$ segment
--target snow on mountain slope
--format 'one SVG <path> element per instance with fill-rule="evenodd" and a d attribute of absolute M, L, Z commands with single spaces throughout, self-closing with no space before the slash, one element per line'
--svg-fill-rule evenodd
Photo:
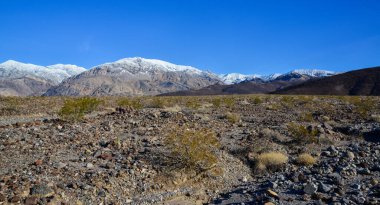
<path fill-rule="evenodd" d="M 95 67 L 106 67 L 110 69 L 110 72 L 117 72 L 123 70 L 129 72 L 133 74 L 142 73 L 147 73 L 156 71 L 171 72 L 185 72 L 191 74 L 195 74 L 199 75 L 206 74 L 212 74 L 209 72 L 203 71 L 199 69 L 189 66 L 177 65 L 167 62 L 161 60 L 153 59 L 147 59 L 139 57 L 135 57 L 131 58 L 126 58 L 113 62 L 103 64 Z"/>
<path fill-rule="evenodd" d="M 307 75 L 311 77 L 325 77 L 335 75 L 338 73 L 336 72 L 324 70 L 312 69 L 297 69 L 290 72 L 288 73 L 295 73 L 303 75 Z"/>
<path fill-rule="evenodd" d="M 224 82 L 226 84 L 234 84 L 249 80 L 251 80 L 255 78 L 260 78 L 260 76 L 258 75 L 248 75 L 237 73 L 230 73 L 228 74 L 224 74 L 218 75 L 222 82 Z"/>
<path fill-rule="evenodd" d="M 57 84 L 61 82 L 65 79 L 73 75 L 76 75 L 86 70 L 87 69 L 72 65 L 66 65 L 60 64 L 44 67 L 46 66 L 42 66 L 31 64 L 23 63 L 12 60 L 9 60 L 0 64 L 0 77 L 9 79 L 14 78 L 31 77 L 49 81 L 53 83 L 53 84 Z"/>
<path fill-rule="evenodd" d="M 325 77 L 334 75 L 338 74 L 338 73 L 331 71 L 324 70 L 310 69 L 298 69 L 294 70 L 284 74 L 276 73 L 268 75 L 260 75 L 258 74 L 248 75 L 237 73 L 223 74 L 218 77 L 226 84 L 234 84 L 255 79 L 260 79 L 264 81 L 270 81 L 278 79 L 281 77 L 281 79 L 285 79 L 286 76 L 295 75 L 293 74 L 304 75 L 312 78 L 319 77 Z"/>

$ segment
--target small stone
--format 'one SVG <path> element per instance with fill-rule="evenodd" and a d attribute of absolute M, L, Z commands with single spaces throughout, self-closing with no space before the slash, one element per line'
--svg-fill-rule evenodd
<path fill-rule="evenodd" d="M 34 165 L 39 166 L 43 164 L 43 160 L 39 159 L 40 160 L 36 160 L 34 163 Z"/>
<path fill-rule="evenodd" d="M 275 182 L 270 181 L 268 184 L 269 187 L 273 189 L 276 189 L 278 186 L 279 185 Z"/>
<path fill-rule="evenodd" d="M 28 197 L 27 199 L 26 197 L 25 204 L 26 205 L 37 205 L 38 202 L 38 198 L 36 197 Z"/>
<path fill-rule="evenodd" d="M 91 163 L 87 163 L 86 167 L 89 169 L 93 169 L 94 167 L 95 166 Z"/>
<path fill-rule="evenodd" d="M 267 193 L 268 195 L 274 198 L 279 198 L 279 197 L 277 193 L 269 189 L 268 188 Z"/>
<path fill-rule="evenodd" d="M 349 151 L 346 152 L 346 157 L 350 160 L 354 160 L 355 156 L 355 154 L 353 152 Z"/>
<path fill-rule="evenodd" d="M 320 182 L 318 188 L 319 191 L 325 193 L 327 193 L 331 191 L 332 187 L 332 186 L 324 184 L 325 183 Z"/>
<path fill-rule="evenodd" d="M 379 183 L 378 180 L 377 180 L 374 178 L 372 178 L 370 182 L 372 184 L 370 185 L 374 185 L 373 186 L 378 184 Z"/>
<path fill-rule="evenodd" d="M 61 162 L 57 163 L 55 167 L 58 169 L 61 169 L 67 166 L 67 164 L 65 163 L 64 163 Z"/>
<path fill-rule="evenodd" d="M 48 186 L 42 185 L 35 185 L 35 186 L 31 188 L 30 193 L 31 195 L 36 197 L 43 198 L 48 197 L 54 195 L 54 191 L 50 188 Z"/>
<path fill-rule="evenodd" d="M 304 190 L 303 190 L 305 194 L 312 195 L 316 193 L 318 189 L 318 186 L 313 183 L 308 183 L 304 188 Z"/>
<path fill-rule="evenodd" d="M 272 202 L 267 202 L 265 203 L 263 204 L 265 205 L 276 205 Z"/>
<path fill-rule="evenodd" d="M 100 190 L 98 193 L 98 196 L 102 197 L 106 197 L 106 194 L 104 190 Z"/>
<path fill-rule="evenodd" d="M 8 201 L 12 203 L 17 203 L 21 201 L 21 197 L 17 195 L 15 196 L 14 196 Z"/>
<path fill-rule="evenodd" d="M 361 188 L 361 185 L 359 184 L 356 184 L 352 185 L 352 188 L 358 190 L 362 189 Z"/>
<path fill-rule="evenodd" d="M 104 160 L 111 160 L 112 159 L 112 155 L 108 153 L 103 153 L 105 154 L 102 154 L 98 157 Z"/>
<path fill-rule="evenodd" d="M 0 202 L 5 202 L 6 201 L 6 197 L 1 193 L 0 194 Z"/>

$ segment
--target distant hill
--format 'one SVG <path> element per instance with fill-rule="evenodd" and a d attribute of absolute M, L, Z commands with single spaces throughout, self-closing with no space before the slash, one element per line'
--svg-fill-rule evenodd
<path fill-rule="evenodd" d="M 380 67 L 374 67 L 358 70 L 356 70 L 320 79 L 315 79 L 296 85 L 290 86 L 280 90 L 275 91 L 272 93 L 281 94 L 292 94 L 315 95 L 360 95 L 367 96 L 365 95 L 380 96 Z"/>

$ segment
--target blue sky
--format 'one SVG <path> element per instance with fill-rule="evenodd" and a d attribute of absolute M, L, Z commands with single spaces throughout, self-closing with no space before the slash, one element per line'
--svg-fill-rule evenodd
<path fill-rule="evenodd" d="M 233 72 L 266 74 L 302 68 L 314 68 L 341 71 L 380 65 L 380 0 L 374 0 L 191 0 L 101 0 L 0 0 L 0 62 L 10 59 L 42 65 L 61 63 L 71 63 L 88 68 L 102 63 L 135 56 L 160 59 L 178 64 L 189 65 L 219 73 Z"/>

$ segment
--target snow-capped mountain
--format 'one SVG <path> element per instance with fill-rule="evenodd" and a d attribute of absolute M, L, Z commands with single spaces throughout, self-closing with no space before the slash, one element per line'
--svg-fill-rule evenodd
<path fill-rule="evenodd" d="M 284 79 L 288 78 L 293 75 L 305 76 L 313 78 L 320 77 L 324 77 L 331 76 L 337 74 L 336 72 L 323 70 L 311 69 L 297 69 L 284 74 L 276 73 L 268 75 L 263 75 L 255 74 L 249 75 L 237 73 L 223 74 L 218 77 L 226 84 L 234 84 L 239 83 L 244 81 L 248 81 L 257 79 L 261 79 L 263 81 L 272 81 L 278 79 Z"/>
<path fill-rule="evenodd" d="M 234 84 L 249 80 L 255 79 L 256 78 L 260 78 L 260 76 L 258 75 L 248 75 L 237 73 L 231 73 L 227 74 L 222 74 L 217 76 L 222 80 L 220 81 L 224 82 L 226 84 Z"/>
<path fill-rule="evenodd" d="M 334 75 L 339 74 L 336 72 L 324 70 L 312 69 L 297 69 L 287 73 L 295 73 L 303 75 L 307 75 L 311 77 L 325 77 Z"/>
<path fill-rule="evenodd" d="M 41 66 L 32 64 L 28 64 L 19 62 L 13 60 L 9 60 L 0 64 L 0 77 L 15 78 L 27 77 L 31 77 L 50 81 L 54 84 L 58 84 L 63 80 L 73 75 L 76 75 L 86 70 L 85 68 L 80 67 L 73 65 L 68 65 L 60 64 L 48 66 Z"/>
<path fill-rule="evenodd" d="M 151 95 L 155 95 L 163 93 L 182 90 L 197 89 L 211 85 L 220 82 L 218 76 L 212 73 L 188 66 L 177 65 L 160 60 L 136 57 L 134 58 L 127 58 L 97 66 L 87 71 L 63 81 L 59 86 L 53 87 L 47 91 L 45 95 L 91 95 L 95 96 L 102 95 L 128 95 L 132 96 Z"/>
<path fill-rule="evenodd" d="M 11 96 L 21 96 L 36 95 L 40 95 L 47 91 L 51 86 L 57 85 L 65 79 L 69 77 L 81 73 L 87 69 L 72 65 L 66 65 L 60 64 L 49 66 L 41 66 L 32 64 L 28 64 L 15 61 L 9 60 L 5 62 L 0 64 L 0 95 Z"/>

